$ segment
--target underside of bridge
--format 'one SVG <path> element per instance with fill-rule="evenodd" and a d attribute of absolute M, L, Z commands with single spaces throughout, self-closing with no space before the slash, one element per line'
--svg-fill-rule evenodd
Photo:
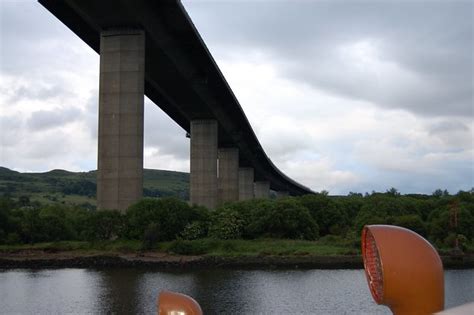
<path fill-rule="evenodd" d="M 256 197 L 268 197 L 271 188 L 283 195 L 299 195 L 313 192 L 309 189 L 286 176 L 273 164 L 264 151 L 241 107 L 179 0 L 150 1 L 139 0 L 38 0 L 44 6 L 100 55 L 98 186 L 98 208 L 123 210 L 142 197 L 143 172 L 143 94 L 147 96 L 187 132 L 191 138 L 191 177 L 190 190 L 191 202 L 212 208 L 225 201 L 244 200 Z"/>

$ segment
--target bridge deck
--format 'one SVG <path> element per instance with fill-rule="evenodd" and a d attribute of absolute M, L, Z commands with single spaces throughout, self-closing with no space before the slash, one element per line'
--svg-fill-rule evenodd
<path fill-rule="evenodd" d="M 67 26 L 93 49 L 99 54 L 101 31 L 116 28 L 142 28 L 146 34 L 145 94 L 186 131 L 190 132 L 190 121 L 194 119 L 217 119 L 219 128 L 219 147 L 238 147 L 240 155 L 240 165 L 255 168 L 255 180 L 268 180 L 271 184 L 271 189 L 288 192 L 293 195 L 312 193 L 310 189 L 296 182 L 285 175 L 273 164 L 264 151 L 241 107 L 182 5 L 179 1 L 168 0 L 162 1 L 132 0 L 40 0 L 38 1 Z"/>

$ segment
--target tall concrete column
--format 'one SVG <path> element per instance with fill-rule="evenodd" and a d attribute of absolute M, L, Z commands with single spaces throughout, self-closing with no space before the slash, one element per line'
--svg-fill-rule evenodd
<path fill-rule="evenodd" d="M 266 181 L 257 181 L 259 182 L 255 182 L 255 187 L 254 185 L 255 190 L 254 195 L 255 193 L 255 198 L 269 198 L 270 192 L 270 182 Z"/>
<path fill-rule="evenodd" d="M 101 33 L 100 52 L 99 118 L 98 149 L 97 198 L 98 209 L 117 209 L 123 211 L 131 204 L 137 201 L 142 197 L 143 189 L 143 131 L 144 97 L 145 45 L 145 36 L 143 31 L 132 29 L 104 31 Z"/>
<path fill-rule="evenodd" d="M 254 169 L 249 167 L 240 167 L 239 170 L 239 201 L 254 199 Z"/>
<path fill-rule="evenodd" d="M 239 197 L 239 152 L 237 148 L 220 148 L 218 151 L 218 181 L 219 203 L 221 204 L 225 202 L 232 201 L 237 201 Z"/>
<path fill-rule="evenodd" d="M 276 191 L 276 197 L 279 198 L 283 198 L 289 196 L 289 192 L 287 191 Z"/>
<path fill-rule="evenodd" d="M 195 204 L 203 206 L 213 210 L 217 204 L 217 154 L 218 132 L 217 120 L 193 120 L 191 123 L 191 131 L 190 135 L 191 139 L 190 162 L 190 198 L 191 204 Z"/>

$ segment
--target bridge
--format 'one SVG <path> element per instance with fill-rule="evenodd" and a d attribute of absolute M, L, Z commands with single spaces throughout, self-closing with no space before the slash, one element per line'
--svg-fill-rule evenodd
<path fill-rule="evenodd" d="M 239 103 L 179 0 L 40 0 L 38 1 L 100 55 L 99 112 L 97 202 L 99 209 L 116 209 L 123 210 L 142 197 L 143 183 L 143 132 L 144 94 L 186 131 L 190 138 L 190 203 L 206 206 L 211 209 L 224 202 L 268 197 L 271 189 L 279 195 L 298 195 L 312 193 L 310 189 L 289 178 L 276 167 L 265 153 Z"/>

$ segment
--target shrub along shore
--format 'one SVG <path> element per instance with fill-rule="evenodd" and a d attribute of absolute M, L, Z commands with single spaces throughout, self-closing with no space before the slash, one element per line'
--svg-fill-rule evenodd
<path fill-rule="evenodd" d="M 184 201 L 172 198 L 144 199 L 133 205 L 124 213 L 112 210 L 102 211 L 58 204 L 52 205 L 31 204 L 25 199 L 0 198 L 0 266 L 10 266 L 12 261 L 41 260 L 47 260 L 47 256 L 60 259 L 87 257 L 114 257 L 137 263 L 149 261 L 161 262 L 176 260 L 180 264 L 227 265 L 237 262 L 241 265 L 278 265 L 278 261 L 298 265 L 327 265 L 333 262 L 335 267 L 343 261 L 348 266 L 360 266 L 360 231 L 365 224 L 392 224 L 406 227 L 417 232 L 432 242 L 442 256 L 450 256 L 451 261 L 462 261 L 458 265 L 470 266 L 474 249 L 474 191 L 460 192 L 453 196 L 439 190 L 431 195 L 400 195 L 394 188 L 385 193 L 359 194 L 352 193 L 347 196 L 329 196 L 324 193 L 278 199 L 255 200 L 225 204 L 212 211 L 202 207 L 190 206 Z M 457 243 L 458 249 L 452 250 Z M 321 257 L 331 257 L 325 260 Z"/>

